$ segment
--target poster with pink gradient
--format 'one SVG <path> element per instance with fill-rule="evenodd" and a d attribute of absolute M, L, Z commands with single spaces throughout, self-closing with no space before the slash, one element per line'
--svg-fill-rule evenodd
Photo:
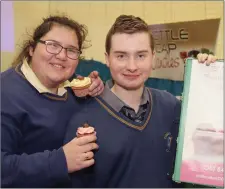
<path fill-rule="evenodd" d="M 189 58 L 185 69 L 184 90 L 182 106 L 182 110 L 179 133 L 177 153 L 174 176 L 174 180 L 183 182 L 220 187 L 224 187 L 224 136 L 223 119 L 224 115 L 223 106 L 223 70 L 224 62 L 222 60 L 208 66 L 204 64 L 200 64 L 195 60 Z"/>

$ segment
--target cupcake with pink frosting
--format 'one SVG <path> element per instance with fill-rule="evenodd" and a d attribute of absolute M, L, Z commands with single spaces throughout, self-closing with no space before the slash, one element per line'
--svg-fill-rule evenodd
<path fill-rule="evenodd" d="M 82 127 L 80 127 L 77 129 L 77 133 L 76 134 L 78 138 L 81 137 L 88 135 L 94 134 L 95 132 L 95 131 L 94 127 L 90 126 L 88 123 L 84 123 Z"/>

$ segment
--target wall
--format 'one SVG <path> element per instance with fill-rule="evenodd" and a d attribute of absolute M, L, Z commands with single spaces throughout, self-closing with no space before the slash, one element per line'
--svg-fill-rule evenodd
<path fill-rule="evenodd" d="M 15 40 L 15 52 L 1 52 L 1 71 L 3 71 L 9 67 L 13 60 L 15 56 L 18 52 L 21 47 L 22 44 L 24 39 L 27 39 L 27 33 L 31 34 L 35 26 L 41 22 L 41 17 L 46 17 L 49 13 L 49 2 L 47 1 L 31 1 L 33 2 L 27 1 L 22 2 L 16 1 L 13 2 L 14 14 L 14 26 L 15 32 L 14 30 Z"/>
<path fill-rule="evenodd" d="M 60 13 L 64 13 L 77 20 L 81 23 L 85 23 L 88 27 L 89 31 L 88 39 L 91 40 L 92 47 L 91 47 L 84 52 L 85 57 L 89 59 L 93 58 L 100 61 L 104 62 L 104 43 L 106 34 L 117 16 L 121 14 L 132 14 L 144 18 L 148 24 L 172 23 L 176 22 L 200 20 L 215 18 L 221 18 L 216 48 L 216 54 L 218 58 L 223 58 L 223 23 L 224 25 L 223 16 L 223 1 L 167 1 L 124 1 L 110 1 L 106 2 L 102 1 L 75 1 L 34 1 L 30 2 L 28 1 L 20 2 L 14 1 L 15 34 L 15 44 L 19 44 L 25 36 L 26 30 L 30 31 L 34 27 L 41 21 L 41 18 L 46 16 L 49 14 Z M 2 52 L 1 70 L 5 70 L 10 65 L 13 58 L 18 51 L 18 46 L 16 46 L 16 51 L 13 53 Z"/>

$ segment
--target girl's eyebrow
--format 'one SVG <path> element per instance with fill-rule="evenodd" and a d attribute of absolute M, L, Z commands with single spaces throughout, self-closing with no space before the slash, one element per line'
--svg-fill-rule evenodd
<path fill-rule="evenodd" d="M 68 45 L 67 48 L 74 48 L 78 50 L 78 47 L 72 45 Z M 55 40 L 50 39 L 48 40 L 44 40 L 47 41 L 52 41 L 57 43 L 61 45 L 62 45 L 60 42 Z"/>

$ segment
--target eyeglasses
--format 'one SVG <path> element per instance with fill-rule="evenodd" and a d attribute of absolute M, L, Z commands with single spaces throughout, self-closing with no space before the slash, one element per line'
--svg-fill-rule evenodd
<path fill-rule="evenodd" d="M 46 51 L 49 53 L 57 55 L 58 54 L 63 50 L 61 49 L 65 49 L 66 50 L 66 54 L 68 58 L 75 60 L 79 58 L 79 57 L 82 52 L 75 48 L 70 47 L 68 48 L 63 47 L 63 46 L 58 43 L 54 41 L 48 40 L 45 41 L 41 40 L 36 41 L 46 45 Z"/>

